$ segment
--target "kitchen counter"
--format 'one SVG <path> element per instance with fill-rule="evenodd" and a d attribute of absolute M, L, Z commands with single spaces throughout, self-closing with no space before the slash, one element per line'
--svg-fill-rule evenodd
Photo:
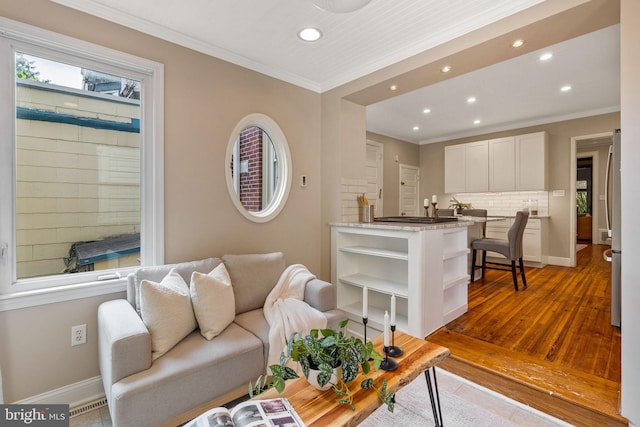
<path fill-rule="evenodd" d="M 371 223 L 330 223 L 329 226 L 340 227 L 348 227 L 368 229 L 379 229 L 401 231 L 412 231 L 416 232 L 426 230 L 436 230 L 467 227 L 475 223 L 472 221 L 459 220 L 457 221 L 427 224 L 415 223 L 393 222 L 378 222 L 378 221 Z"/>

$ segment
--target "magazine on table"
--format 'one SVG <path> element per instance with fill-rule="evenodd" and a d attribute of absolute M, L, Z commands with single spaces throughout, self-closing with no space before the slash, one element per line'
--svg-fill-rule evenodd
<path fill-rule="evenodd" d="M 237 405 L 232 409 L 221 407 L 214 408 L 204 413 L 182 427 L 306 427 L 286 398 L 274 398 L 276 399 L 258 400 L 248 400 Z"/>

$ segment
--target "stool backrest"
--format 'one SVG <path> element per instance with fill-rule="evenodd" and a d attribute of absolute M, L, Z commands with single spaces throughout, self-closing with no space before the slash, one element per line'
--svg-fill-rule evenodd
<path fill-rule="evenodd" d="M 487 216 L 487 210 L 485 209 L 465 209 L 462 211 L 462 215 L 465 216 L 482 217 L 486 218 Z M 483 223 L 482 224 L 482 237 L 486 237 L 486 222 L 485 222 Z"/>
<path fill-rule="evenodd" d="M 523 256 L 523 235 L 528 220 L 529 214 L 528 212 L 518 211 L 513 224 L 508 232 L 508 236 L 510 256 L 510 260 L 517 260 Z"/>

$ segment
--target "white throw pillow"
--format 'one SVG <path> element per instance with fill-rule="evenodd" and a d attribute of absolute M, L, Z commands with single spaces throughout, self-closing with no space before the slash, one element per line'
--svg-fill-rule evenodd
<path fill-rule="evenodd" d="M 159 284 L 148 280 L 142 280 L 140 284 L 140 307 L 142 320 L 150 331 L 152 348 L 152 361 L 166 353 L 197 327 L 192 307 L 188 285 L 176 270 L 172 269 Z"/>
<path fill-rule="evenodd" d="M 212 271 L 208 274 L 204 274 L 197 272 L 193 272 L 191 278 L 190 291 L 194 311 L 202 336 L 209 340 L 220 334 L 235 318 L 235 301 L 233 289 L 229 275 L 224 264 L 222 262 Z"/>

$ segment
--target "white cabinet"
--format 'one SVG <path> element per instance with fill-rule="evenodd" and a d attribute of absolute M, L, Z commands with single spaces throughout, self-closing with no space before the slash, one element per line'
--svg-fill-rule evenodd
<path fill-rule="evenodd" d="M 543 254 L 545 251 L 545 242 L 543 238 L 543 223 L 545 220 L 538 218 L 529 218 L 523 236 L 523 260 L 535 263 L 543 264 Z M 499 221 L 492 221 L 487 223 L 486 232 L 486 237 L 507 240 L 508 236 L 507 234 L 514 221 L 514 218 L 506 218 Z M 488 252 L 487 256 L 494 258 L 500 258 L 505 259 L 502 255 L 492 252 Z"/>
<path fill-rule="evenodd" d="M 515 137 L 506 137 L 497 139 L 489 140 L 489 191 L 494 192 L 500 192 L 513 191 L 516 189 L 515 180 Z"/>
<path fill-rule="evenodd" d="M 546 131 L 522 135 L 515 136 L 516 176 L 516 191 L 528 191 L 547 190 L 548 162 L 548 136 Z"/>
<path fill-rule="evenodd" d="M 488 171 L 489 167 L 488 156 L 488 141 L 480 141 L 471 143 L 454 145 L 445 147 L 445 193 L 484 192 L 488 191 Z"/>
<path fill-rule="evenodd" d="M 444 192 L 448 194 L 456 193 L 524 191 L 547 191 L 548 159 L 548 136 L 546 132 L 534 133 L 450 146 L 445 147 L 445 177 Z"/>
<path fill-rule="evenodd" d="M 462 193 L 466 192 L 466 149 L 464 144 L 445 147 L 445 159 L 444 168 L 445 172 L 444 183 L 444 192 L 449 194 L 454 193 Z"/>
<path fill-rule="evenodd" d="M 384 310 L 390 311 L 390 296 L 396 295 L 396 321 L 398 329 L 417 337 L 422 338 L 467 311 L 467 288 L 469 277 L 467 270 L 467 226 L 451 227 L 412 227 L 413 231 L 407 231 L 405 227 L 381 226 L 373 225 L 369 226 L 341 224 L 332 226 L 332 280 L 337 286 L 337 303 L 339 308 L 346 312 L 350 320 L 348 329 L 351 334 L 362 336 L 363 288 L 368 288 L 368 338 L 383 330 Z"/>

